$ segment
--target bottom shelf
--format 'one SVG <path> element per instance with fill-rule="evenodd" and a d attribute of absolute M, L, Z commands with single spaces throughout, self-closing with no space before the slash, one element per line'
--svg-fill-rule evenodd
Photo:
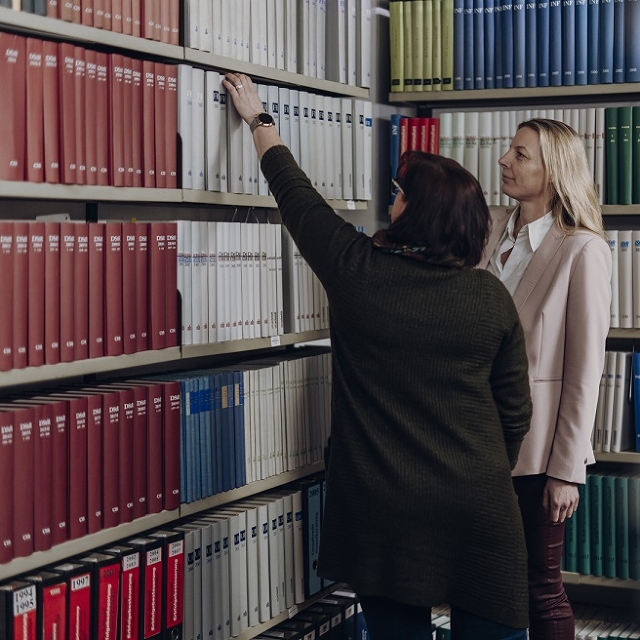
<path fill-rule="evenodd" d="M 630 611 L 640 612 L 640 581 L 585 575 L 569 572 L 563 572 L 562 576 L 566 591 L 572 604 L 583 603 L 626 609 Z"/>

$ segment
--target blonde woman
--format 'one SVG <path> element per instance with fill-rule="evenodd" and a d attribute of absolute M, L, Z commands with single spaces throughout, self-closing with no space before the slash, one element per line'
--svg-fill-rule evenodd
<path fill-rule="evenodd" d="M 530 625 L 530 640 L 573 640 L 575 632 L 573 614 L 562 583 L 560 568 L 565 522 L 578 509 L 578 485 L 586 482 L 586 466 L 594 462 L 590 437 L 594 419 L 609 323 L 611 290 L 611 254 L 604 237 L 602 219 L 582 140 L 570 126 L 556 120 L 534 119 L 520 124 L 507 152 L 500 160 L 503 192 L 518 201 L 516 209 L 494 212 L 492 230 L 481 265 L 495 274 L 506 285 L 516 305 L 525 334 L 533 408 L 532 427 L 524 439 L 517 464 L 512 475 L 522 514 L 528 553 Z"/>

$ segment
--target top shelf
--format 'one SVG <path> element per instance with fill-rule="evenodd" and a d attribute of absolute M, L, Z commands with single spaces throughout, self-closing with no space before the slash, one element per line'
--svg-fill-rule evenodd
<path fill-rule="evenodd" d="M 245 73 L 256 79 L 260 79 L 348 97 L 369 99 L 369 89 L 316 78 L 241 61 L 209 53 L 168 44 L 133 36 L 64 21 L 4 7 L 0 7 L 0 25 L 21 32 L 94 45 L 103 45 L 128 51 L 150 55 L 178 63 L 184 62 L 223 71 L 234 70 Z"/>
<path fill-rule="evenodd" d="M 532 103 L 541 104 L 547 103 L 551 100 L 557 102 L 559 98 L 576 99 L 587 97 L 593 102 L 611 102 L 612 96 L 620 98 L 629 97 L 637 99 L 640 92 L 640 83 L 619 83 L 611 84 L 546 87 L 534 87 L 503 89 L 479 90 L 410 92 L 399 92 L 389 94 L 389 103 L 420 103 L 428 105 L 446 106 L 450 105 L 461 106 L 467 105 L 482 106 L 490 106 L 496 102 L 502 105 Z"/>

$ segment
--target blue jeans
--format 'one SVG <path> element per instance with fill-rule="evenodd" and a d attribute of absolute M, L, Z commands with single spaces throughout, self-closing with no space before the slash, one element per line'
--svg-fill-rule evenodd
<path fill-rule="evenodd" d="M 370 597 L 359 597 L 368 629 L 369 640 L 432 640 L 431 619 L 431 609 L 400 603 L 386 598 Z M 451 618 L 452 628 L 452 640 L 526 640 L 526 630 L 513 628 L 482 618 L 458 608 L 452 608 Z"/>

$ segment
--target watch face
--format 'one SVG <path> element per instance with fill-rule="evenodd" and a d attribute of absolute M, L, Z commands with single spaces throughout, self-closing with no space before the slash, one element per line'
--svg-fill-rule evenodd
<path fill-rule="evenodd" d="M 257 117 L 257 118 L 262 126 L 267 126 L 274 125 L 275 123 L 273 118 L 270 114 L 266 113 L 260 113 Z"/>

